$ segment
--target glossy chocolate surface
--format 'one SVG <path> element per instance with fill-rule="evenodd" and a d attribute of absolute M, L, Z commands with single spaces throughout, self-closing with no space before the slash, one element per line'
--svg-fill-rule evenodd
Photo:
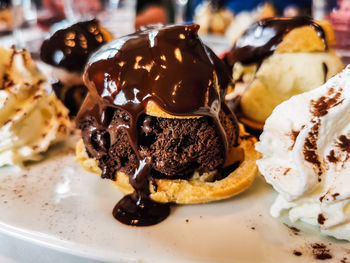
<path fill-rule="evenodd" d="M 40 54 L 40 58 L 46 63 L 58 67 L 62 67 L 69 71 L 82 72 L 91 53 L 97 50 L 100 46 L 106 42 L 102 33 L 101 33 L 98 20 L 94 20 L 77 23 L 67 28 L 59 30 L 53 34 L 50 38 L 44 41 L 41 47 Z"/>
<path fill-rule="evenodd" d="M 132 225 L 151 225 L 159 222 L 166 218 L 169 213 L 169 205 L 154 203 L 149 197 L 149 186 L 152 179 L 149 165 L 150 159 L 142 159 L 138 151 L 138 118 L 145 112 L 148 101 L 152 100 L 164 111 L 172 115 L 191 116 L 208 116 L 213 119 L 227 153 L 228 143 L 227 136 L 219 120 L 219 110 L 227 111 L 227 107 L 223 107 L 222 101 L 226 88 L 230 81 L 230 77 L 222 61 L 208 48 L 199 39 L 197 33 L 199 25 L 183 26 L 152 27 L 110 42 L 91 57 L 84 76 L 85 83 L 89 89 L 89 93 L 78 115 L 77 121 L 78 125 L 87 117 L 92 116 L 100 127 L 91 127 L 91 133 L 95 129 L 106 129 L 110 135 L 109 145 L 115 142 L 114 134 L 117 129 L 124 129 L 128 136 L 130 144 L 138 159 L 138 167 L 133 175 L 128 178 L 135 191 L 133 194 L 126 196 L 118 203 L 113 212 L 114 217 L 124 223 Z M 108 111 L 111 108 L 120 108 L 129 114 L 130 120 L 115 127 L 111 127 Z M 102 177 L 114 179 L 115 172 L 102 168 Z"/>
<path fill-rule="evenodd" d="M 227 57 L 228 62 L 231 66 L 236 62 L 241 62 L 242 64 L 261 63 L 263 59 L 269 56 L 274 52 L 278 45 L 283 39 L 283 37 L 293 29 L 304 26 L 311 26 L 322 40 L 326 49 L 328 49 L 324 29 L 311 18 L 306 16 L 297 16 L 299 17 L 287 18 L 267 18 L 256 22 L 252 24 L 236 42 L 231 51 Z"/>

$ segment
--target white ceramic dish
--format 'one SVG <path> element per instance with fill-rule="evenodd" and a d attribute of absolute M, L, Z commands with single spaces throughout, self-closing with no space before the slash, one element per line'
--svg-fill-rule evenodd
<path fill-rule="evenodd" d="M 149 227 L 132 227 L 123 225 L 112 218 L 111 211 L 121 195 L 109 182 L 85 171 L 75 162 L 72 146 L 66 145 L 51 150 L 46 159 L 39 163 L 31 165 L 27 170 L 19 172 L 12 169 L 0 169 L 0 231 L 16 237 L 72 254 L 100 260 L 118 262 L 150 262 L 154 263 L 177 262 L 317 262 L 313 254 L 312 243 L 324 243 L 332 256 L 327 262 L 350 262 L 350 244 L 319 236 L 315 229 L 305 226 L 296 226 L 301 229 L 298 233 L 290 229 L 280 221 L 269 217 L 269 207 L 275 195 L 272 189 L 259 178 L 247 192 L 229 200 L 208 204 L 173 207 L 171 215 L 162 223 Z M 295 250 L 301 252 L 301 256 L 294 255 Z"/>

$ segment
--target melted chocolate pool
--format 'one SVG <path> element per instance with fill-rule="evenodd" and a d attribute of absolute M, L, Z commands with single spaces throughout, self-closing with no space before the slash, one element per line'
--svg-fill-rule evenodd
<path fill-rule="evenodd" d="M 113 211 L 114 217 L 121 222 L 130 225 L 142 226 L 155 224 L 165 219 L 169 213 L 169 205 L 155 202 L 149 198 L 150 193 L 149 186 L 152 179 L 149 159 L 141 157 L 138 151 L 138 118 L 146 112 L 146 104 L 151 100 L 157 103 L 160 108 L 169 114 L 185 116 L 207 116 L 213 119 L 227 153 L 228 150 L 228 141 L 227 136 L 219 120 L 219 114 L 220 110 L 228 111 L 227 107 L 221 102 L 230 79 L 224 65 L 209 48 L 202 44 L 197 35 L 199 25 L 183 26 L 153 27 L 121 38 L 109 43 L 92 56 L 88 64 L 85 74 L 85 83 L 89 89 L 89 93 L 77 117 L 78 126 L 86 118 L 93 117 L 98 124 L 89 128 L 88 136 L 92 136 L 94 129 L 104 129 L 111 135 L 107 138 L 101 138 L 100 142 L 101 146 L 106 148 L 115 143 L 116 130 L 124 129 L 127 134 L 130 144 L 138 159 L 138 166 L 133 175 L 129 176 L 129 181 L 135 190 L 133 194 L 125 196 L 116 206 Z M 118 108 L 128 113 L 130 120 L 115 127 L 110 125 L 110 111 L 114 108 Z M 102 178 L 115 179 L 115 171 L 102 167 Z M 238 128 L 236 133 L 237 138 Z"/>
<path fill-rule="evenodd" d="M 243 64 L 260 63 L 264 59 L 273 53 L 278 45 L 283 39 L 284 36 L 292 30 L 299 27 L 306 26 L 312 27 L 323 41 L 326 50 L 328 48 L 324 31 L 321 26 L 314 21 L 311 17 L 303 16 L 297 16 L 299 17 L 285 18 L 269 18 L 263 19 L 252 24 L 236 42 L 231 51 L 227 56 L 227 61 L 231 66 L 238 61 Z"/>

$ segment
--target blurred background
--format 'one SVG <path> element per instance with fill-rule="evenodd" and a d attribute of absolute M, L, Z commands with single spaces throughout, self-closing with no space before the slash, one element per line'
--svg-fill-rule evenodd
<path fill-rule="evenodd" d="M 336 34 L 337 48 L 342 56 L 347 56 L 350 48 L 349 32 L 350 20 L 350 0 L 276 0 L 271 1 L 253 0 L 213 0 L 209 1 L 193 0 L 56 0 L 0 0 L 0 35 L 2 45 L 8 46 L 14 44 L 21 47 L 25 47 L 35 54 L 41 41 L 53 32 L 60 28 L 79 21 L 90 19 L 95 17 L 99 19 L 102 25 L 116 37 L 130 33 L 144 25 L 159 23 L 167 24 L 171 23 L 182 24 L 197 23 L 201 25 L 200 33 L 209 41 L 231 44 L 252 22 L 265 17 L 307 15 L 312 16 L 317 19 L 327 19 L 332 23 Z M 219 52 L 226 47 L 218 48 Z"/>

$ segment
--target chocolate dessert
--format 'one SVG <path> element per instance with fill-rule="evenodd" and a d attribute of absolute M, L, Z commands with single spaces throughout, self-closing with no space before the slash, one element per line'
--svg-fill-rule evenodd
<path fill-rule="evenodd" d="M 115 207 L 113 213 L 114 217 L 125 224 L 134 225 L 150 225 L 158 223 L 169 215 L 169 202 L 186 203 L 205 202 L 226 198 L 244 190 L 253 181 L 255 174 L 255 154 L 252 141 L 246 140 L 249 150 L 235 154 L 242 142 L 238 123 L 234 115 L 227 107 L 222 99 L 230 82 L 230 77 L 221 60 L 199 40 L 197 33 L 199 25 L 183 26 L 151 27 L 113 41 L 102 48 L 91 57 L 86 68 L 84 79 L 89 92 L 77 116 L 77 125 L 82 131 L 83 143 L 77 144 L 77 158 L 86 169 L 100 172 L 102 178 L 112 179 L 118 187 L 125 182 L 125 177 L 129 177 L 123 192 L 128 193 Z M 241 185 L 233 174 L 238 168 L 250 155 L 254 161 L 249 163 L 251 169 Z M 200 183 L 188 192 L 186 198 L 181 199 L 185 189 L 197 179 Z M 221 181 L 230 184 L 229 180 L 236 181 L 230 185 L 215 188 L 215 184 Z M 206 189 L 209 187 L 214 188 L 202 194 L 198 189 Z M 215 190 L 219 195 L 214 195 Z"/>
<path fill-rule="evenodd" d="M 110 34 L 102 28 L 97 20 L 93 18 L 93 20 L 76 23 L 67 28 L 59 30 L 53 34 L 50 38 L 44 41 L 41 47 L 40 53 L 40 57 L 42 61 L 56 68 L 56 75 L 57 81 L 53 83 L 53 89 L 56 94 L 70 110 L 70 115 L 76 115 L 79 109 L 81 104 L 87 93 L 87 89 L 84 87 L 82 79 L 82 74 L 87 61 L 90 55 L 100 47 L 112 38 Z"/>

